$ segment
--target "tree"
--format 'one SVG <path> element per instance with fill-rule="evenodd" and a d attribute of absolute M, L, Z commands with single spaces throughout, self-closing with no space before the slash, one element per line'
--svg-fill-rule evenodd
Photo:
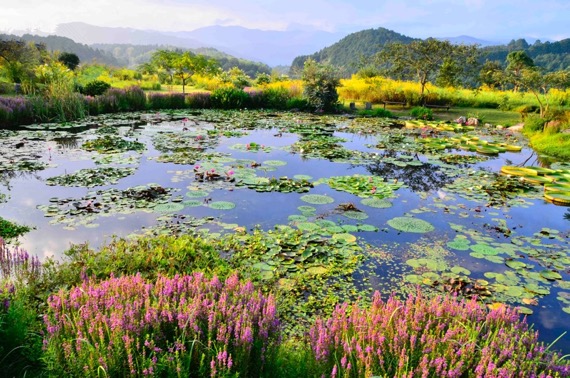
<path fill-rule="evenodd" d="M 522 70 L 530 68 L 535 67 L 534 61 L 529 57 L 525 51 L 521 50 L 517 51 L 513 51 L 508 54 L 506 60 L 507 64 L 506 73 L 509 78 L 509 81 L 514 84 L 514 92 L 518 91 L 519 87 L 517 84 L 520 78 Z"/>
<path fill-rule="evenodd" d="M 302 78 L 304 85 L 304 96 L 307 100 L 310 107 L 317 111 L 330 111 L 335 109 L 338 103 L 338 94 L 336 89 L 340 83 L 337 71 L 332 66 L 318 63 L 312 59 L 308 59 L 304 64 L 304 68 L 302 74 Z"/>
<path fill-rule="evenodd" d="M 547 114 L 550 104 L 549 93 L 552 88 L 567 89 L 570 85 L 570 72 L 566 71 L 560 71 L 544 73 L 536 67 L 528 67 L 526 68 L 522 68 L 518 76 L 513 76 L 513 84 L 517 87 L 521 87 L 534 95 L 540 107 L 540 115 L 543 119 Z"/>
<path fill-rule="evenodd" d="M 73 71 L 77 68 L 78 64 L 79 66 L 80 61 L 79 57 L 76 54 L 72 53 L 64 52 L 59 55 L 58 60 L 58 61 L 62 63 L 68 68 Z"/>
<path fill-rule="evenodd" d="M 156 73 L 162 83 L 166 82 L 172 85 L 174 77 L 174 62 L 179 53 L 168 50 L 156 50 L 152 55 L 150 60 L 146 66 L 145 64 L 145 70 L 150 73 Z"/>
<path fill-rule="evenodd" d="M 506 80 L 505 73 L 501 64 L 497 61 L 491 61 L 487 60 L 483 65 L 480 71 L 479 75 L 479 79 L 481 83 L 486 85 L 491 88 L 501 87 L 505 84 Z"/>
<path fill-rule="evenodd" d="M 175 77 L 179 78 L 182 84 L 183 93 L 185 93 L 185 86 L 189 79 L 195 74 L 205 74 L 207 75 L 212 74 L 217 71 L 217 62 L 213 59 L 209 59 L 203 55 L 197 55 L 189 52 L 185 52 L 175 57 L 173 62 L 174 74 Z"/>
<path fill-rule="evenodd" d="M 442 41 L 431 39 L 414 41 L 408 44 L 394 43 L 387 45 L 375 55 L 375 60 L 389 76 L 405 79 L 415 79 L 421 84 L 420 95 L 423 101 L 426 84 L 431 80 L 439 79 L 443 82 L 457 84 L 473 74 L 473 70 L 477 67 L 477 47 L 472 45 L 454 45 L 447 41 Z"/>
<path fill-rule="evenodd" d="M 34 73 L 34 67 L 41 63 L 45 52 L 45 46 L 41 45 L 29 44 L 19 40 L 0 40 L 0 69 L 3 75 L 10 81 L 14 83 L 21 83 L 25 81 L 31 81 Z"/>

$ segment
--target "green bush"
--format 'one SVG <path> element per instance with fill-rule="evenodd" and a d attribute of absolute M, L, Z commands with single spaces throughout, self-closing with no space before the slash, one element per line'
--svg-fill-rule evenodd
<path fill-rule="evenodd" d="M 540 116 L 535 114 L 531 114 L 527 116 L 526 117 L 524 123 L 523 131 L 526 133 L 532 133 L 541 132 L 544 128 L 545 123 L 545 119 L 540 117 Z"/>
<path fill-rule="evenodd" d="M 425 107 L 419 106 L 421 107 L 415 107 L 411 109 L 410 114 L 413 117 L 417 119 L 428 120 L 433 120 L 433 111 L 430 109 Z"/>
<path fill-rule="evenodd" d="M 220 88 L 213 91 L 210 97 L 211 104 L 213 108 L 226 109 L 238 109 L 247 107 L 249 103 L 249 95 L 241 89 L 230 87 L 228 88 Z"/>
<path fill-rule="evenodd" d="M 104 94 L 107 90 L 111 88 L 110 84 L 103 81 L 98 80 L 94 80 L 86 84 L 83 88 L 81 93 L 85 95 L 91 96 L 95 96 Z"/>
<path fill-rule="evenodd" d="M 341 84 L 336 69 L 331 66 L 318 63 L 311 59 L 305 61 L 302 77 L 304 88 L 304 97 L 307 101 L 310 108 L 316 111 L 333 111 L 337 109 L 338 103 L 338 97 L 337 87 Z"/>
<path fill-rule="evenodd" d="M 262 94 L 264 106 L 265 108 L 282 110 L 287 108 L 288 101 L 292 98 L 288 90 L 284 88 L 271 88 L 263 90 Z"/>
<path fill-rule="evenodd" d="M 287 101 L 286 108 L 290 110 L 298 110 L 302 111 L 308 109 L 309 105 L 307 100 L 303 98 L 298 97 L 295 97 L 291 98 Z"/>

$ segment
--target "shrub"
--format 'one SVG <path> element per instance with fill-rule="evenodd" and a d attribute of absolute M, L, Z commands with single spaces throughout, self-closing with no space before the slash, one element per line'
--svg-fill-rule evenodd
<path fill-rule="evenodd" d="M 308 109 L 309 105 L 307 100 L 303 98 L 299 97 L 292 97 L 287 101 L 286 108 L 292 110 L 297 110 L 302 111 Z"/>
<path fill-rule="evenodd" d="M 341 84 L 337 73 L 332 66 L 320 64 L 309 58 L 304 65 L 302 76 L 304 87 L 304 98 L 307 100 L 309 107 L 316 111 L 335 111 L 338 104 L 338 98 L 337 87 Z"/>
<path fill-rule="evenodd" d="M 531 114 L 533 115 L 528 115 L 525 119 L 524 123 L 523 130 L 526 133 L 531 133 L 540 132 L 543 130 L 546 120 L 538 115 L 536 114 Z"/>
<path fill-rule="evenodd" d="M 276 316 L 275 299 L 271 296 L 267 297 L 255 290 L 251 282 L 241 283 L 235 274 L 222 283 L 215 277 L 209 280 L 199 273 L 195 274 L 170 278 L 159 276 L 155 282 L 147 282 L 139 275 L 114 278 L 95 284 L 87 282 L 66 292 L 62 290 L 48 300 L 48 310 L 44 319 L 47 327 L 46 358 L 51 375 L 62 376 L 98 377 L 103 371 L 105 376 L 120 377 L 149 375 L 156 376 L 193 376 L 197 377 L 230 376 L 257 377 L 262 375 L 274 358 L 279 339 L 279 322 Z"/>
<path fill-rule="evenodd" d="M 558 365 L 558 355 L 548 352 L 537 340 L 537 333 L 530 330 L 526 323 L 520 320 L 516 310 L 505 307 L 488 311 L 474 300 L 461 302 L 452 297 L 425 299 L 419 294 L 409 296 L 404 302 L 392 296 L 384 303 L 376 291 L 370 309 L 362 309 L 356 304 L 338 306 L 328 320 L 319 319 L 309 332 L 309 336 L 314 359 L 319 363 L 323 376 L 354 377 L 374 376 L 393 377 L 469 377 L 473 376 L 500 377 L 534 377 L 560 374 L 566 377 L 570 372 L 570 365 Z"/>
<path fill-rule="evenodd" d="M 275 109 L 282 110 L 287 108 L 288 101 L 291 99 L 291 95 L 287 89 L 282 87 L 277 87 L 273 88 L 268 88 L 263 90 L 264 103 L 263 107 L 271 109 Z"/>
<path fill-rule="evenodd" d="M 415 107 L 411 109 L 410 114 L 413 117 L 417 119 L 428 120 L 433 120 L 433 111 L 430 109 L 425 107 L 419 106 L 421 107 Z"/>
<path fill-rule="evenodd" d="M 99 80 L 93 80 L 85 85 L 82 89 L 82 94 L 90 96 L 96 96 L 104 94 L 107 90 L 111 88 L 111 86 L 109 83 Z"/>
<path fill-rule="evenodd" d="M 210 97 L 211 104 L 213 108 L 226 109 L 238 109 L 247 107 L 249 103 L 249 96 L 246 92 L 241 89 L 230 87 L 225 88 L 220 88 L 213 91 Z"/>

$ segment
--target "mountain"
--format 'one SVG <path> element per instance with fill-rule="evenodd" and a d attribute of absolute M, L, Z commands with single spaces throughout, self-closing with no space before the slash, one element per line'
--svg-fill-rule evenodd
<path fill-rule="evenodd" d="M 523 50 L 533 59 L 535 64 L 549 71 L 565 70 L 570 69 L 570 38 L 554 42 L 546 41 L 544 43 L 537 39 L 531 46 L 525 39 L 512 40 L 509 44 L 503 45 L 486 47 L 481 49 L 484 59 L 504 63 L 508 54 L 513 51 Z"/>
<path fill-rule="evenodd" d="M 486 40 L 479 39 L 474 37 L 463 35 L 461 35 L 456 37 L 452 37 L 436 38 L 443 41 L 446 40 L 453 44 L 476 45 L 483 47 L 488 46 L 500 45 L 500 42 L 494 42 Z"/>
<path fill-rule="evenodd" d="M 122 44 L 145 45 L 169 45 L 188 48 L 206 47 L 207 45 L 190 38 L 179 38 L 174 36 L 170 36 L 160 32 L 149 30 L 141 30 L 129 28 L 115 27 L 102 27 L 80 22 L 73 22 L 60 24 L 56 27 L 55 34 L 61 36 L 70 38 L 80 43 L 89 44 Z"/>
<path fill-rule="evenodd" d="M 135 68 L 139 65 L 148 62 L 155 51 L 159 49 L 174 50 L 187 50 L 197 54 L 201 54 L 215 59 L 219 64 L 222 69 L 227 70 L 234 67 L 238 67 L 251 77 L 255 77 L 259 73 L 271 74 L 271 69 L 267 64 L 237 58 L 213 48 L 204 48 L 206 47 L 187 49 L 182 49 L 174 46 L 152 45 L 111 44 L 94 44 L 92 46 L 111 55 L 118 61 L 121 66 L 126 66 L 130 68 Z"/>
<path fill-rule="evenodd" d="M 52 35 L 46 37 L 37 35 L 25 34 L 20 37 L 14 35 L 0 34 L 0 39 L 5 40 L 22 40 L 28 42 L 40 43 L 45 45 L 47 50 L 52 51 L 67 52 L 76 54 L 83 63 L 95 61 L 99 63 L 117 66 L 120 64 L 113 56 L 102 51 L 88 46 L 84 44 L 77 43 L 71 39 L 64 37 Z"/>
<path fill-rule="evenodd" d="M 366 58 L 371 56 L 377 52 L 383 45 L 394 42 L 409 43 L 415 39 L 408 37 L 393 31 L 381 27 L 376 29 L 370 29 L 364 30 L 350 34 L 337 42 L 313 54 L 298 56 L 294 59 L 290 69 L 293 71 L 302 69 L 305 61 L 310 58 L 314 59 L 315 61 L 332 65 L 343 68 L 344 74 L 348 75 L 357 71 L 359 62 L 362 57 Z"/>
<path fill-rule="evenodd" d="M 182 38 L 191 38 L 200 41 L 208 46 L 212 46 L 237 56 L 253 60 L 261 61 L 273 66 L 278 65 L 289 64 L 296 55 L 309 53 L 335 42 L 345 34 L 335 33 L 306 28 L 299 28 L 283 31 L 250 29 L 238 26 L 209 26 L 186 32 L 176 32 L 167 34 Z"/>
<path fill-rule="evenodd" d="M 270 65 L 289 64 L 293 58 L 299 54 L 306 54 L 335 42 L 345 34 L 333 33 L 306 28 L 296 28 L 292 30 L 280 31 L 272 31 L 252 29 L 236 26 L 211 26 L 190 31 L 172 32 L 164 32 L 126 28 L 101 27 L 79 22 L 58 24 L 55 34 L 70 38 L 81 43 L 90 44 L 118 44 L 174 46 L 184 48 L 211 47 L 240 58 L 263 62 Z"/>

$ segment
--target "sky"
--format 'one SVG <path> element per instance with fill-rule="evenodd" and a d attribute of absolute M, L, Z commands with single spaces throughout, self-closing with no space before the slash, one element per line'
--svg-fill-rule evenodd
<path fill-rule="evenodd" d="M 357 1 L 341 0 L 88 0 L 0 0 L 0 32 L 19 30 L 53 32 L 57 24 L 78 21 L 98 26 L 119 27 L 165 31 L 187 31 L 210 25 L 235 25 L 264 30 L 285 30 L 307 28 L 346 33 L 372 28 L 384 27 L 408 36 L 420 38 L 433 37 L 451 37 L 466 35 L 490 41 L 508 42 L 512 39 L 527 38 L 546 40 L 558 40 L 570 37 L 570 28 L 567 22 L 570 18 L 570 0 L 361 0 Z"/>

